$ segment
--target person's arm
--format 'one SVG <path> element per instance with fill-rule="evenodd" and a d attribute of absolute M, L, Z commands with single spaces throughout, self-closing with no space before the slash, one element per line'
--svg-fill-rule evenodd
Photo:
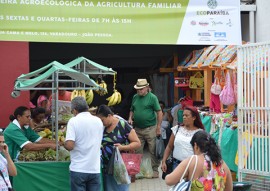
<path fill-rule="evenodd" d="M 23 148 L 29 151 L 37 151 L 49 148 L 56 150 L 56 144 L 54 143 L 46 143 L 42 144 L 40 143 L 36 143 L 28 142 L 27 144 L 23 146 Z"/>
<path fill-rule="evenodd" d="M 165 178 L 165 180 L 166 184 L 170 186 L 175 185 L 180 181 L 180 179 L 182 176 L 187 166 L 190 159 L 190 157 L 186 159 L 181 162 L 172 173 L 168 174 Z M 184 178 L 188 177 L 189 173 L 189 168 L 184 176 Z M 192 166 L 192 162 L 195 160 L 193 158 L 190 165 L 191 166 Z"/>
<path fill-rule="evenodd" d="M 122 145 L 118 143 L 114 144 L 117 148 L 118 146 L 119 151 L 132 151 L 138 149 L 141 145 L 141 143 L 134 129 L 131 129 L 131 130 L 128 137 L 130 144 L 126 145 Z"/>
<path fill-rule="evenodd" d="M 159 136 L 161 135 L 161 128 L 162 118 L 163 114 L 161 110 L 160 110 L 156 112 L 157 114 L 157 124 L 156 135 Z"/>
<path fill-rule="evenodd" d="M 7 165 L 8 171 L 9 176 L 16 176 L 17 174 L 17 170 L 15 165 L 14 164 L 14 163 L 11 158 L 8 151 L 8 147 L 4 142 L 3 149 L 3 153 L 7 161 Z"/>
<path fill-rule="evenodd" d="M 230 170 L 224 161 L 223 162 L 222 167 L 223 167 L 226 173 L 227 178 L 226 179 L 225 188 L 224 190 L 228 191 L 232 191 L 233 189 L 233 182 L 231 172 Z"/>
<path fill-rule="evenodd" d="M 69 151 L 73 150 L 75 145 L 75 142 L 71 140 L 66 140 L 68 141 L 65 141 L 64 145 L 65 149 L 67 149 Z"/>
<path fill-rule="evenodd" d="M 130 111 L 129 116 L 128 123 L 131 125 L 133 125 L 133 118 L 134 114 L 133 111 Z"/>
<path fill-rule="evenodd" d="M 167 168 L 166 161 L 170 155 L 174 147 L 174 143 L 175 137 L 173 133 L 172 133 L 170 137 L 169 141 L 164 152 L 164 153 L 161 166 L 162 171 L 165 172 L 167 171 Z"/>

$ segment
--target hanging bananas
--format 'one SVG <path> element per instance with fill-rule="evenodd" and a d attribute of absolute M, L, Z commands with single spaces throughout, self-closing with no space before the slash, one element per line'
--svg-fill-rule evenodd
<path fill-rule="evenodd" d="M 86 98 L 86 94 L 85 90 L 73 90 L 71 94 L 71 100 L 75 98 L 76 97 L 81 96 L 85 98 Z"/>
<path fill-rule="evenodd" d="M 108 104 L 108 106 L 112 106 L 120 103 L 122 98 L 121 93 L 120 95 L 120 91 L 119 93 L 115 88 L 113 95 L 112 93 L 112 96 L 109 97 L 105 100 L 109 101 Z"/>
<path fill-rule="evenodd" d="M 89 90 L 87 90 L 86 93 L 86 101 L 89 106 L 92 102 L 94 97 L 94 95 L 93 90 L 91 89 Z"/>
<path fill-rule="evenodd" d="M 97 94 L 100 94 L 98 95 L 103 96 L 107 94 L 108 93 L 107 86 L 106 82 L 103 80 L 101 80 L 99 84 L 99 85 L 101 88 L 97 90 L 95 90 Z"/>

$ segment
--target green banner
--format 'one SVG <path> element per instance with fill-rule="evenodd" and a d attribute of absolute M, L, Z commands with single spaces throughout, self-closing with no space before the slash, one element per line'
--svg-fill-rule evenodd
<path fill-rule="evenodd" d="M 0 0 L 0 40 L 7 41 L 22 41 L 45 42 L 64 42 L 95 43 L 150 44 L 176 44 L 189 0 L 163 0 L 157 1 L 153 0 L 121 1 L 94 1 L 72 0 Z"/>

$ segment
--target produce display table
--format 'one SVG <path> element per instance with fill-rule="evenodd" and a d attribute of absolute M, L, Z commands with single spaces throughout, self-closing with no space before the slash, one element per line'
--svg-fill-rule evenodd
<path fill-rule="evenodd" d="M 41 161 L 39 162 L 15 162 L 17 170 L 17 176 L 13 177 L 13 188 L 17 191 L 70 191 L 70 185 L 69 168 L 70 162 L 51 162 Z M 103 191 L 103 187 L 102 185 L 101 191 Z M 103 185 L 103 180 L 101 184 Z M 102 172 L 101 175 L 102 178 Z"/>
<path fill-rule="evenodd" d="M 39 190 L 42 191 L 70 191 L 69 174 L 69 166 L 70 162 L 49 162 L 43 161 L 41 162 L 17 162 L 15 163 L 17 170 L 17 176 L 13 178 L 13 186 L 16 191 L 35 191 Z"/>

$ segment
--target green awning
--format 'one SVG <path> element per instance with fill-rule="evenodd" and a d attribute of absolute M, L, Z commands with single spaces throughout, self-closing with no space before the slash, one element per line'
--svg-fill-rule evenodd
<path fill-rule="evenodd" d="M 34 71 L 27 74 L 23 74 L 16 79 L 14 89 L 21 90 L 19 89 L 33 88 L 44 81 L 52 76 L 55 72 L 60 72 L 58 73 L 64 74 L 77 81 L 83 83 L 92 87 L 97 88 L 99 87 L 99 85 L 87 75 L 83 73 L 77 71 L 60 63 L 56 61 L 54 61 L 39 69 Z"/>
<path fill-rule="evenodd" d="M 106 67 L 99 64 L 88 59 L 84 57 L 80 57 L 64 65 L 66 66 L 74 69 L 77 71 L 79 71 L 88 74 L 92 76 L 93 75 L 98 75 L 102 74 L 107 75 L 112 75 L 116 74 L 116 71 L 115 71 L 111 68 Z"/>

